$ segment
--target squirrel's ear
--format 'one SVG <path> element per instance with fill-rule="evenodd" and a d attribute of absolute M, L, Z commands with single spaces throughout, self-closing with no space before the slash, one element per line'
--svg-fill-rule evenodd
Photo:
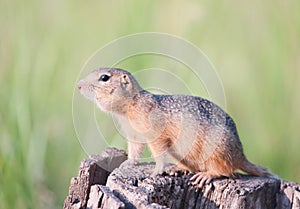
<path fill-rule="evenodd" d="M 128 76 L 129 75 L 123 74 L 121 78 L 121 84 L 124 89 L 126 89 L 129 84 L 130 84 L 130 80 Z"/>

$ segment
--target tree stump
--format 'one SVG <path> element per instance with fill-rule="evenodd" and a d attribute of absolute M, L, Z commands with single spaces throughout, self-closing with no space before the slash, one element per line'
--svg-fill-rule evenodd
<path fill-rule="evenodd" d="M 69 195 L 66 199 L 64 205 L 64 209 L 83 208 L 95 209 L 100 208 L 107 208 L 146 209 L 176 208 L 180 209 L 191 208 L 228 208 L 232 209 L 249 208 L 273 208 L 278 209 L 283 208 L 300 209 L 300 185 L 292 182 L 281 181 L 276 179 L 246 176 L 241 176 L 235 179 L 223 178 L 213 180 L 211 184 L 206 185 L 197 191 L 194 187 L 187 183 L 192 174 L 186 174 L 182 172 L 172 173 L 171 169 L 164 174 L 153 177 L 148 177 L 154 167 L 155 163 L 144 163 L 134 166 L 124 162 L 127 158 L 125 151 L 114 149 L 116 148 L 109 148 L 100 155 L 92 156 L 87 160 L 82 161 L 79 170 L 78 177 L 72 178 L 69 190 Z"/>

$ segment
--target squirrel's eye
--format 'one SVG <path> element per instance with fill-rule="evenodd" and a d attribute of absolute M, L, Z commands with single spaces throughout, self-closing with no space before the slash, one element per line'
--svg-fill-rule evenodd
<path fill-rule="evenodd" d="M 98 80 L 100 81 L 104 81 L 105 82 L 109 80 L 110 76 L 105 74 L 104 74 L 100 76 Z"/>

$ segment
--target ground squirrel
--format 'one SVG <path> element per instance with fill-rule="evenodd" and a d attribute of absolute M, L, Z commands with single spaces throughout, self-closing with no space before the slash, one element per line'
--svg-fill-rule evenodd
<path fill-rule="evenodd" d="M 145 144 L 148 145 L 156 162 L 155 169 L 153 175 L 159 174 L 163 172 L 166 161 L 165 159 L 167 155 L 174 160 L 179 168 L 196 173 L 191 179 L 192 184 L 201 187 L 215 178 L 223 176 L 230 177 L 234 177 L 236 171 L 241 170 L 251 175 L 266 177 L 277 177 L 265 169 L 248 161 L 243 152 L 243 148 L 238 135 L 235 124 L 231 117 L 215 104 L 205 99 L 199 97 L 184 95 L 156 95 L 142 89 L 134 77 L 128 72 L 124 70 L 116 68 L 101 68 L 93 71 L 83 79 L 78 82 L 77 86 L 83 96 L 92 101 L 103 111 L 112 113 L 119 121 L 122 129 L 126 136 L 128 145 L 128 156 L 132 163 L 137 164 Z"/>

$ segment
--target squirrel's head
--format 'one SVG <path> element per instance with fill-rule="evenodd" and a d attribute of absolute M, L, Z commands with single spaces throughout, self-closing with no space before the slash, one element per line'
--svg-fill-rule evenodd
<path fill-rule="evenodd" d="M 106 112 L 122 113 L 126 112 L 129 101 L 137 94 L 142 90 L 138 83 L 132 75 L 128 72 L 124 70 L 116 68 L 101 68 L 93 71 L 84 78 L 77 83 L 77 86 L 81 94 L 91 101 L 95 102 L 100 109 Z"/>

